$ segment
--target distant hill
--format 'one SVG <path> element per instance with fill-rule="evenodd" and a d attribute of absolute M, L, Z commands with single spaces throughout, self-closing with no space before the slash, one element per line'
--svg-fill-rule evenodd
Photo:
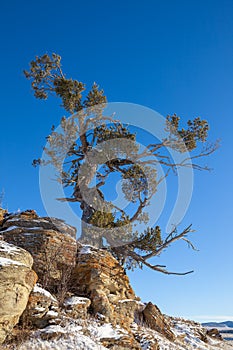
<path fill-rule="evenodd" d="M 226 321 L 222 322 L 214 322 L 202 323 L 203 326 L 206 327 L 218 328 L 222 328 L 226 327 L 233 328 L 233 321 Z"/>

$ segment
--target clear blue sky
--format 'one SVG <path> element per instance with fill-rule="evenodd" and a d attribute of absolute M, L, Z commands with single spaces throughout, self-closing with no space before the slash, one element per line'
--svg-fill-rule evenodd
<path fill-rule="evenodd" d="M 161 257 L 159 262 L 166 263 L 170 269 L 185 270 L 194 269 L 196 273 L 183 277 L 162 275 L 148 270 L 134 272 L 130 277 L 137 294 L 145 301 L 153 301 L 167 314 L 191 317 L 197 320 L 216 320 L 233 319 L 233 280 L 232 276 L 233 266 L 232 204 L 233 192 L 232 176 L 233 90 L 233 0 L 186 0 L 108 1 L 37 1 L 1 1 L 0 19 L 1 37 L 1 116 L 0 159 L 1 169 L 0 188 L 5 190 L 4 204 L 10 210 L 34 208 L 40 215 L 45 215 L 39 192 L 38 173 L 31 165 L 32 159 L 40 156 L 45 138 L 49 133 L 52 124 L 58 125 L 62 114 L 58 101 L 53 100 L 46 102 L 36 101 L 30 91 L 29 83 L 24 78 L 22 72 L 35 55 L 54 52 L 59 53 L 63 58 L 63 66 L 68 75 L 78 78 L 89 86 L 95 81 L 103 87 L 110 101 L 132 102 L 149 107 L 164 115 L 175 112 L 186 119 L 200 115 L 208 120 L 211 127 L 210 136 L 212 140 L 222 138 L 221 147 L 209 160 L 209 165 L 215 169 L 212 173 L 195 173 L 194 191 L 191 204 L 183 224 L 192 223 L 197 232 L 191 236 L 200 251 L 195 253 L 182 244 L 176 244 Z"/>

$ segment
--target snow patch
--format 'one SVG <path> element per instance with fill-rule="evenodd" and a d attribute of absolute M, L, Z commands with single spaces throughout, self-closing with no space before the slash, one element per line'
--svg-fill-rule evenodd
<path fill-rule="evenodd" d="M 55 333 L 61 333 L 65 334 L 66 332 L 66 330 L 60 326 L 58 325 L 51 325 L 49 326 L 48 326 L 40 331 L 40 333 L 44 333 L 48 334 Z"/>
<path fill-rule="evenodd" d="M 99 340 L 103 338 L 110 338 L 119 339 L 121 336 L 117 330 L 113 328 L 112 324 L 108 323 L 105 324 L 94 328 L 90 327 L 89 329 L 92 335 Z"/>

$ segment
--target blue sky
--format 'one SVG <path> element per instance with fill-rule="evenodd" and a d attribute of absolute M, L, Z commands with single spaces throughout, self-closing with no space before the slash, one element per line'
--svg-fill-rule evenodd
<path fill-rule="evenodd" d="M 40 197 L 38 173 L 31 165 L 32 159 L 40 156 L 45 138 L 49 133 L 52 124 L 58 125 L 63 112 L 57 100 L 36 101 L 30 91 L 29 83 L 24 79 L 22 71 L 36 55 L 54 52 L 61 54 L 64 69 L 68 76 L 73 76 L 90 86 L 95 81 L 103 87 L 110 102 L 125 102 L 136 103 L 153 109 L 164 115 L 175 112 L 185 119 L 200 115 L 208 120 L 211 126 L 210 140 L 221 139 L 221 148 L 207 161 L 214 170 L 210 173 L 195 172 L 194 191 L 191 204 L 183 222 L 184 226 L 191 223 L 196 230 L 192 237 L 200 252 L 193 252 L 178 242 L 158 260 L 174 270 L 194 269 L 196 273 L 183 277 L 162 275 L 146 269 L 129 274 L 137 294 L 145 301 L 153 301 L 167 314 L 191 317 L 197 320 L 216 320 L 233 319 L 233 285 L 232 272 L 233 268 L 232 203 L 233 192 L 232 175 L 233 170 L 232 159 L 233 106 L 232 102 L 233 86 L 233 0 L 159 1 L 92 1 L 32 1 L 2 1 L 0 14 L 1 42 L 1 122 L 0 155 L 1 168 L 0 189 L 4 189 L 4 205 L 10 210 L 34 208 L 42 215 L 46 214 Z"/>

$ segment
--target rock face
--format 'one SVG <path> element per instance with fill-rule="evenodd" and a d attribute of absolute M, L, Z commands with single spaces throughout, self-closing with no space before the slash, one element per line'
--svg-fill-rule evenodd
<path fill-rule="evenodd" d="M 75 239 L 76 229 L 66 224 L 62 220 L 47 218 L 49 217 L 39 217 L 32 209 L 15 215 L 7 215 L 2 222 L 0 229 L 0 233 L 4 238 L 5 241 L 12 243 L 27 250 L 33 257 L 34 261 L 33 268 L 36 272 L 39 278 L 39 282 L 45 287 L 52 291 L 56 289 L 62 279 L 67 278 L 67 277 L 75 263 L 77 244 Z"/>
<path fill-rule="evenodd" d="M 31 255 L 26 251 L 1 240 L 0 241 L 0 342 L 2 344 L 6 337 L 17 323 L 27 304 L 29 295 L 37 280 L 37 274 L 31 269 L 33 262 Z"/>
<path fill-rule="evenodd" d="M 82 246 L 80 245 L 78 249 L 76 264 L 72 276 L 70 284 L 70 289 L 77 295 L 88 297 L 91 301 L 91 308 L 94 314 L 104 319 L 105 322 L 111 322 L 127 329 L 134 320 L 134 314 L 138 306 L 138 302 L 139 298 L 136 297 L 134 292 L 130 285 L 129 280 L 124 270 L 110 253 L 105 250 L 101 250 L 90 246 Z"/>

